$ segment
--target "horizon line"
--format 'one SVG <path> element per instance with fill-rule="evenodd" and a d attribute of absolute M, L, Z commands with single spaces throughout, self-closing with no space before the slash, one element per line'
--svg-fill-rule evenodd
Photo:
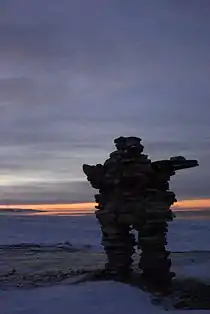
<path fill-rule="evenodd" d="M 42 210 L 44 211 L 48 210 L 52 212 L 60 210 L 65 211 L 72 211 L 72 212 L 76 210 L 78 212 L 94 212 L 96 203 L 94 202 L 82 202 L 80 203 L 53 203 L 31 204 L 2 204 L 0 205 L 0 209 L 8 209 L 13 208 Z M 198 211 L 202 209 L 210 209 L 210 198 L 204 198 L 200 199 L 186 199 L 178 201 L 171 206 L 174 210 L 175 211 L 183 211 L 196 210 Z"/>

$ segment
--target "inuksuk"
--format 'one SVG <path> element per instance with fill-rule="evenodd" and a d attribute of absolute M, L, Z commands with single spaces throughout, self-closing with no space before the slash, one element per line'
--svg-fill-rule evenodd
<path fill-rule="evenodd" d="M 151 162 L 147 155 L 143 154 L 144 147 L 141 143 L 141 139 L 137 137 L 120 137 L 114 140 L 116 149 L 104 163 L 93 166 L 83 164 L 83 170 L 87 177 L 93 188 L 98 189 L 99 193 L 95 195 L 96 207 L 96 216 L 100 224 L 102 232 L 102 243 L 107 256 L 106 272 L 112 276 L 120 278 L 126 278 L 132 273 L 132 256 L 135 251 L 135 245 L 140 251 L 140 255 L 139 268 L 141 269 L 143 278 L 148 282 L 152 282 L 161 287 L 169 285 L 174 274 L 170 271 L 171 261 L 169 257 L 170 253 L 166 248 L 167 222 L 173 219 L 173 214 L 170 208 L 172 204 L 176 201 L 175 194 L 169 190 L 169 186 L 168 182 L 176 170 L 197 166 L 199 164 L 194 160 L 187 160 L 183 157 L 176 157 L 166 160 Z M 137 241 L 134 236 L 133 229 L 139 233 Z"/>

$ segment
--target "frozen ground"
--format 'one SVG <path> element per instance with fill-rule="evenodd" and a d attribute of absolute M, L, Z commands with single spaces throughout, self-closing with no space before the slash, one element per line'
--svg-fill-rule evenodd
<path fill-rule="evenodd" d="M 46 288 L 41 288 L 27 291 L 17 290 L 9 293 L 6 291 L 1 292 L 0 306 L 1 308 L 1 314 L 65 314 L 69 313 L 76 314 L 117 314 L 139 313 L 146 314 L 158 314 L 171 313 L 184 314 L 187 312 L 182 310 L 177 311 L 171 309 L 169 305 L 164 308 L 157 305 L 151 304 L 151 300 L 149 295 L 136 288 L 131 287 L 115 282 L 96 282 L 94 283 L 85 283 L 73 287 L 71 286 L 61 286 Z M 192 311 L 192 314 L 210 313 L 209 311 L 196 310 L 198 311 Z"/>
<path fill-rule="evenodd" d="M 103 267 L 105 259 L 100 243 L 100 229 L 94 217 L 95 216 L 79 217 L 27 216 L 0 216 L 0 275 L 9 274 L 14 268 L 17 274 L 43 275 L 47 272 L 66 272 L 70 269 L 94 269 Z M 0 314 L 38 314 L 47 313 L 51 314 L 58 313 L 64 314 L 69 313 L 77 314 L 90 313 L 113 314 L 118 311 L 122 314 L 136 310 L 146 314 L 165 312 L 163 307 L 152 304 L 149 295 L 136 288 L 114 282 L 91 282 L 74 285 L 64 284 L 56 285 L 53 281 L 51 287 L 39 287 L 35 289 L 18 289 L 13 287 L 5 290 L 2 285 L 0 292 Z M 169 233 L 169 249 L 173 251 L 172 255 L 173 267 L 179 277 L 198 278 L 210 282 L 209 264 L 210 258 L 210 221 L 190 221 L 178 220 L 170 224 Z M 210 313 L 209 309 L 204 311 L 199 310 L 191 313 Z M 169 303 L 169 313 L 173 313 Z M 187 311 L 177 311 L 181 314 Z"/>
<path fill-rule="evenodd" d="M 89 215 L 80 217 L 70 216 L 0 216 L 0 245 L 16 244 L 25 243 L 48 244 L 63 243 L 67 241 L 74 246 L 79 247 L 90 246 L 94 249 L 101 249 L 100 242 L 100 228 L 94 216 Z M 168 243 L 169 241 L 168 248 L 173 251 L 193 251 L 197 250 L 202 251 L 210 251 L 210 220 L 205 221 L 199 220 L 179 220 L 174 221 L 169 224 Z"/>

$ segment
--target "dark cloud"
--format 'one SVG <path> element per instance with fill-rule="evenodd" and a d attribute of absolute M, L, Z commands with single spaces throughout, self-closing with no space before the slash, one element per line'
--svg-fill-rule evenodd
<path fill-rule="evenodd" d="M 198 158 L 201 164 L 198 169 L 185 171 L 172 180 L 172 186 L 182 198 L 208 197 L 209 161 L 209 139 L 210 94 L 209 90 L 210 72 L 209 66 L 210 44 L 209 34 L 210 28 L 210 5 L 208 0 L 195 1 L 137 0 L 128 1 L 120 0 L 75 0 L 69 1 L 43 0 L 0 0 L 0 108 L 1 112 L 0 135 L 0 153 L 1 199 L 11 203 L 20 202 L 81 201 L 91 200 L 92 192 L 85 183 L 77 183 L 85 180 L 81 168 L 82 163 L 102 162 L 113 147 L 113 138 L 122 135 L 139 135 L 143 139 L 146 150 L 152 159 L 166 158 L 172 155 L 183 154 L 190 158 Z"/>
<path fill-rule="evenodd" d="M 3 194 L 1 191 L 1 199 L 0 204 L 31 204 L 50 203 L 54 203 L 58 204 L 63 203 L 71 203 L 88 202 L 92 201 L 90 196 L 94 193 L 93 189 L 89 186 L 87 182 L 83 182 L 81 181 L 69 183 L 57 182 L 48 182 L 44 183 L 38 182 L 33 184 L 21 185 L 14 185 L 11 187 L 7 187 L 7 189 Z"/>

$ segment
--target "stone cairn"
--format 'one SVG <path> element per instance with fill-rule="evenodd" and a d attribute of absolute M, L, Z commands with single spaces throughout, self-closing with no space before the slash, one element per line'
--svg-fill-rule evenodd
<path fill-rule="evenodd" d="M 151 282 L 158 286 L 159 288 L 169 286 L 174 275 L 170 270 L 171 265 L 171 261 L 169 257 L 170 253 L 165 247 L 167 243 L 166 237 L 168 228 L 168 221 L 173 220 L 174 215 L 170 209 L 171 205 L 176 201 L 175 194 L 169 190 L 169 183 L 170 177 L 174 175 L 176 170 L 198 166 L 197 160 L 187 160 L 183 157 L 172 157 L 171 159 L 152 162 L 147 155 L 143 154 L 143 147 L 141 143 L 141 139 L 137 137 L 120 137 L 114 140 L 116 149 L 104 163 L 93 166 L 83 164 L 83 170 L 92 186 L 94 188 L 99 190 L 99 194 L 95 194 L 96 208 L 96 216 L 100 224 L 102 232 L 102 244 L 107 256 L 106 272 L 112 276 L 123 279 L 131 274 L 132 256 L 135 251 L 135 245 L 140 251 L 140 257 L 139 266 L 146 283 Z M 137 230 L 138 236 L 137 242 L 134 236 L 133 230 Z"/>

